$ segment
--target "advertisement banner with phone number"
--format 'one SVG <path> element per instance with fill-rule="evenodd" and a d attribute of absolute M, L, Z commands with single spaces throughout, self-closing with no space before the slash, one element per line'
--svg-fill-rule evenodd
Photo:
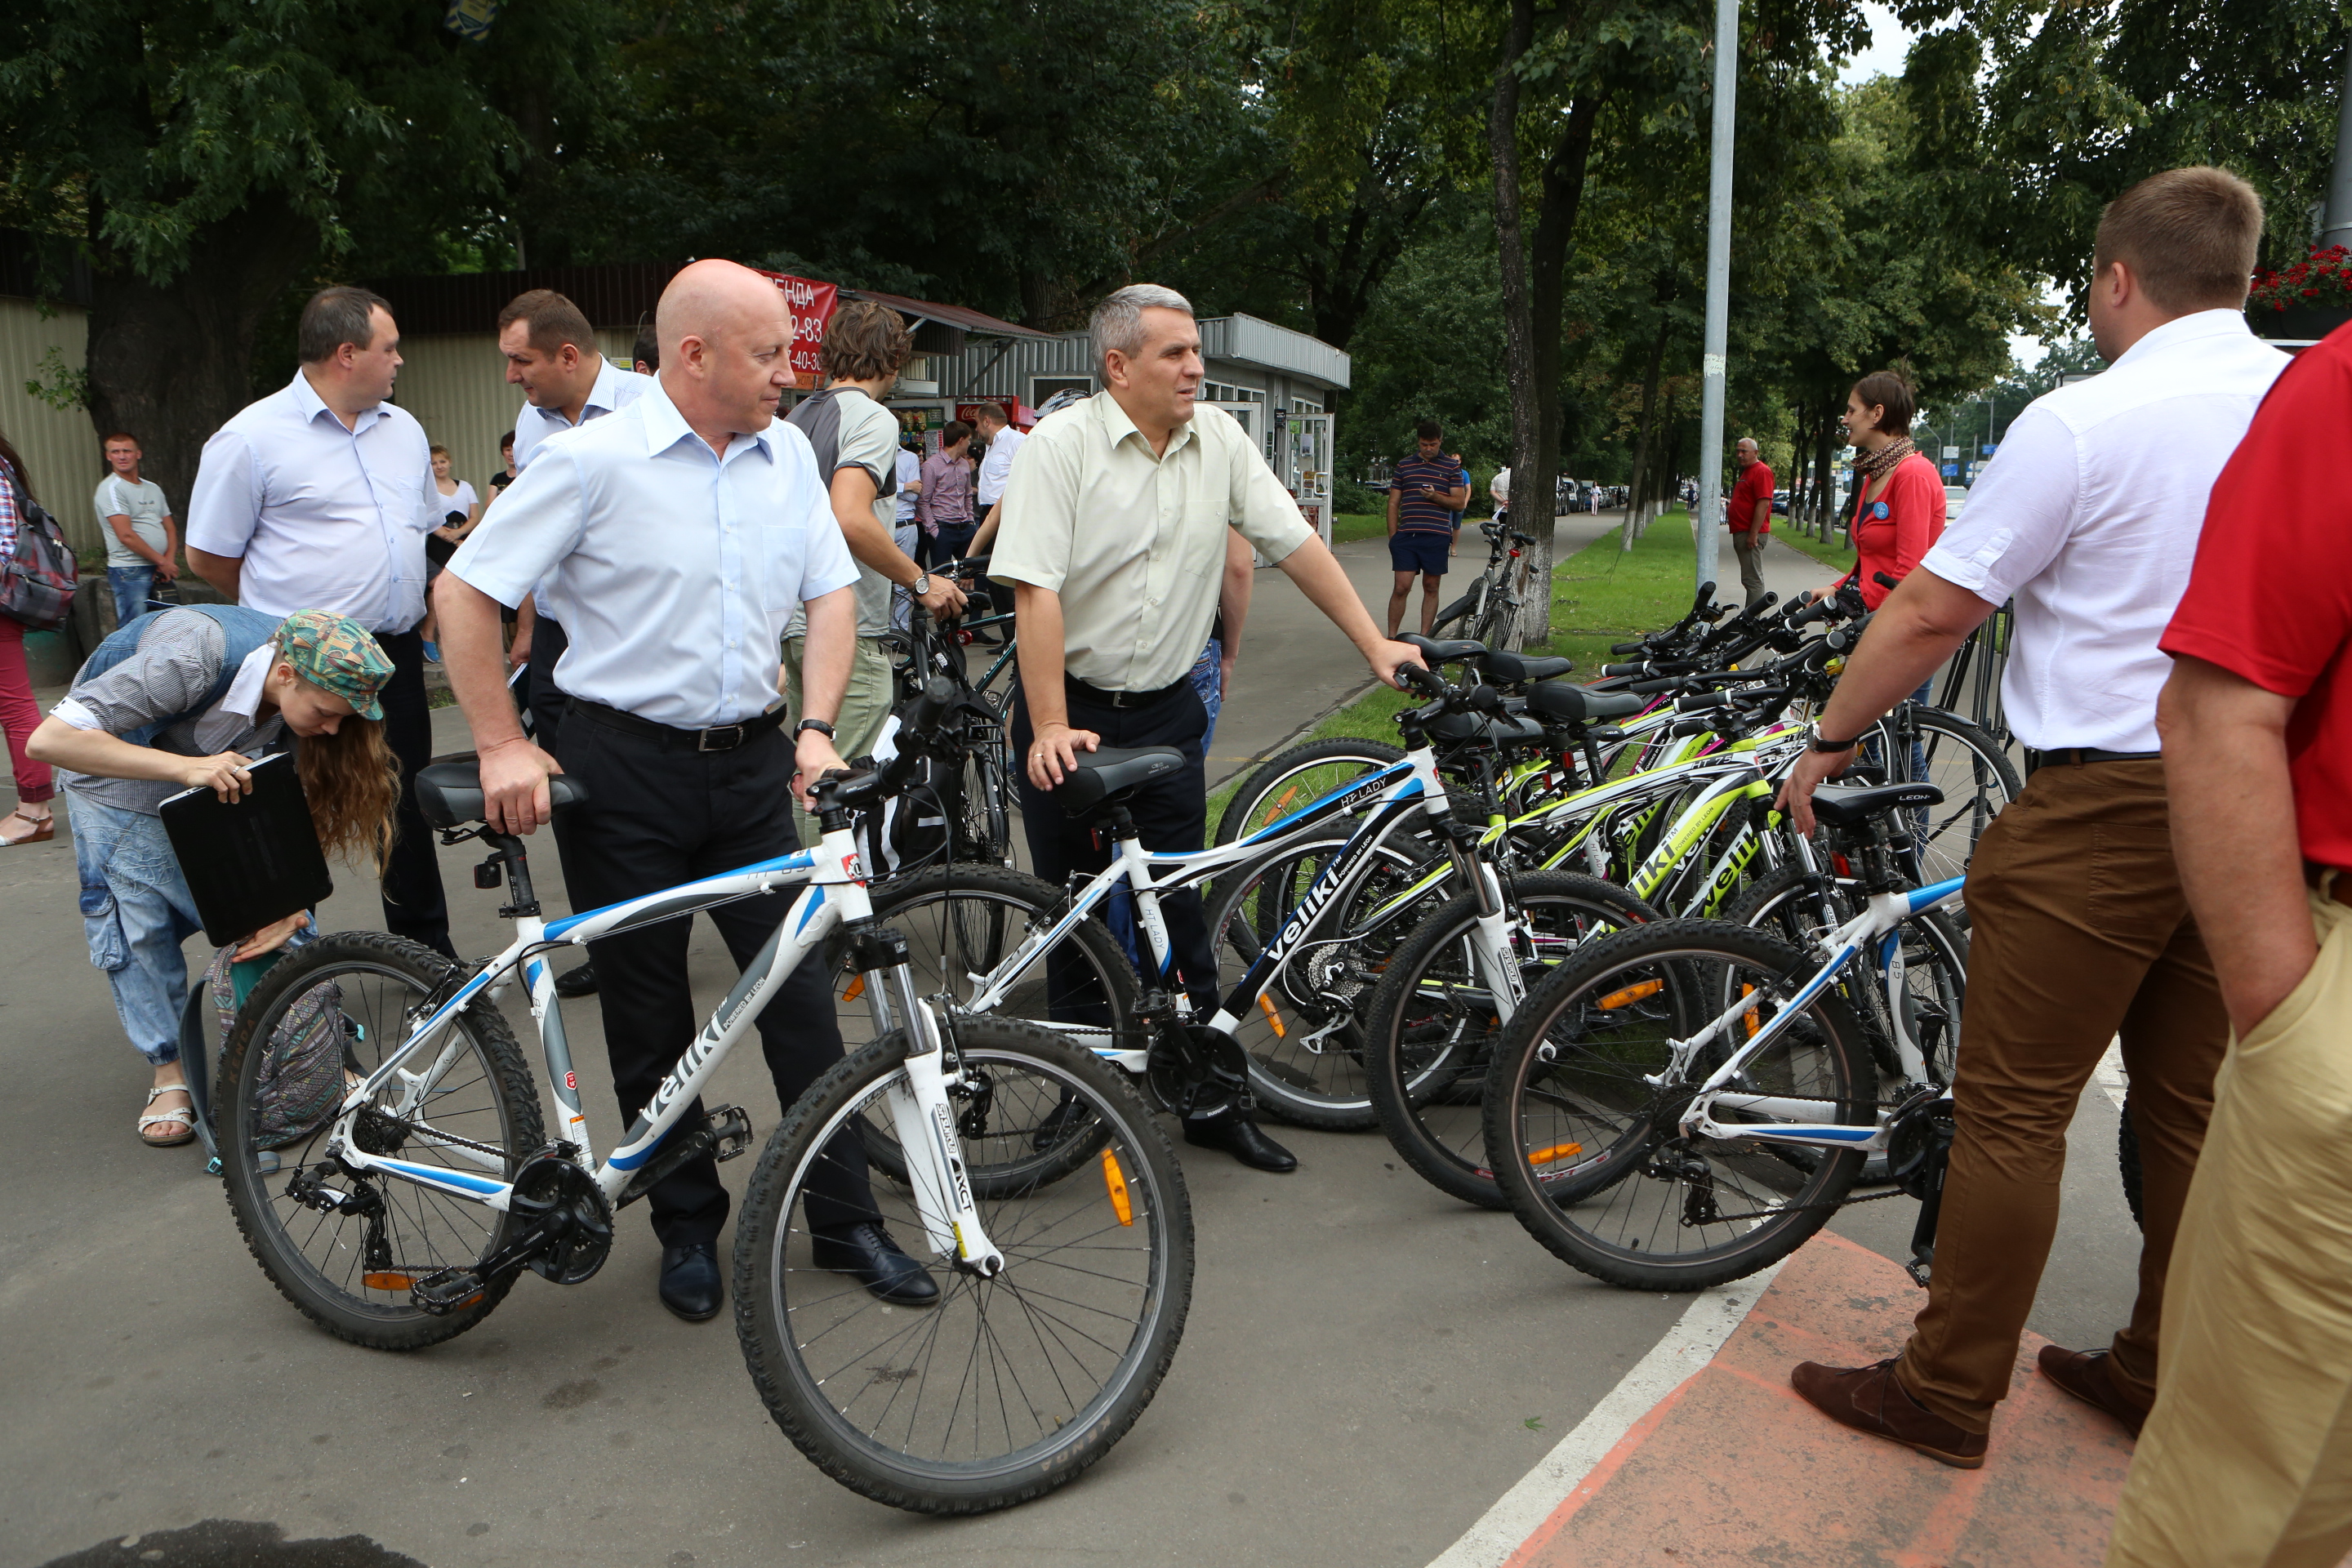
<path fill-rule="evenodd" d="M 821 383 L 820 354 L 825 326 L 838 305 L 838 286 L 781 273 L 764 272 L 783 294 L 794 330 L 790 359 L 796 389 L 815 389 Z"/>

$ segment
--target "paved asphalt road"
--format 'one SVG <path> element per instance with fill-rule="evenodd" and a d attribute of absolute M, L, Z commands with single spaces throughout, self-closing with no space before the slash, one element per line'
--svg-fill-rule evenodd
<path fill-rule="evenodd" d="M 1201 1259 L 1186 1341 L 1156 1402 L 1118 1449 L 1079 1483 L 1035 1505 L 976 1521 L 926 1521 L 870 1504 L 819 1476 L 770 1425 L 746 1378 L 728 1318 L 691 1327 L 668 1317 L 653 1296 L 656 1247 L 632 1213 L 602 1275 L 572 1289 L 526 1279 L 489 1321 L 451 1344 L 404 1357 L 354 1349 L 310 1328 L 248 1259 L 197 1151 L 138 1148 L 131 1128 L 147 1073 L 122 1038 L 81 937 L 70 848 L 62 839 L 0 857 L 0 1072 L 20 1096 L 0 1153 L 0 1187 L 14 1215 L 0 1240 L 0 1568 L 37 1564 L 136 1535 L 146 1542 L 82 1561 L 272 1563 L 254 1547 L 199 1560 L 169 1533 L 210 1521 L 256 1521 L 297 1538 L 360 1537 L 318 1561 L 361 1566 L 412 1559 L 443 1567 L 531 1562 L 656 1564 L 1147 1563 L 1422 1564 L 1444 1548 L 1581 1417 L 1683 1312 L 1687 1301 L 1607 1289 L 1558 1265 L 1505 1216 L 1461 1208 L 1403 1170 L 1377 1139 L 1285 1131 L 1304 1168 L 1275 1178 L 1186 1149 Z M 2136 1241 L 2114 1177 L 2115 1110 L 2095 1093 L 2079 1117 L 2065 1218 L 2032 1326 L 2063 1343 L 2097 1343 L 2129 1300 Z M 1220 754 L 1273 742 L 1354 685 L 1361 664 L 1276 573 L 1266 572 Z M 495 896 L 472 890 L 463 847 L 443 852 L 462 952 L 503 945 Z M 1900 1201 L 1849 1212 L 1836 1228 L 1893 1257 L 1905 1251 L 1913 1207 Z M 728 1063 L 713 1097 L 746 1104 L 763 1137 L 778 1114 L 753 1052 Z M 699 922 L 691 962 L 698 994 L 710 1005 L 732 976 L 708 924 Z M 328 930 L 378 924 L 374 897 L 349 874 L 321 916 Z M 1385 553 L 1376 542 L 1345 552 L 1361 588 L 1385 584 Z M 583 1066 L 598 1059 L 593 1007 L 569 1013 Z M 544 836 L 535 868 L 551 908 L 565 906 Z M 438 715 L 443 750 L 466 744 L 462 719 Z M 610 1098 L 591 1094 L 591 1113 L 614 1127 Z M 1819 572 L 1790 552 L 1797 581 Z"/>

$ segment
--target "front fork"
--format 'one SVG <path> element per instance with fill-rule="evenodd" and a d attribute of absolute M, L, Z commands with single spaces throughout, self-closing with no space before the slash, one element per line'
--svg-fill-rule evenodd
<path fill-rule="evenodd" d="M 903 1076 L 889 1084 L 886 1096 L 924 1236 L 936 1256 L 951 1256 L 957 1268 L 991 1279 L 1002 1272 L 1006 1259 L 988 1237 L 978 1214 L 948 1085 L 946 1058 L 938 1016 L 917 994 L 904 935 L 886 928 L 856 938 L 859 972 L 865 976 L 869 997 L 883 994 L 904 1031 Z M 872 1009 L 878 1023 L 886 1013 L 878 998 Z"/>

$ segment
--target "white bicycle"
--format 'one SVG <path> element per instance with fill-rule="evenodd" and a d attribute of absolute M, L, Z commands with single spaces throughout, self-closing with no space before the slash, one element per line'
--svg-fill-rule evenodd
<path fill-rule="evenodd" d="M 1173 1359 L 1189 1306 L 1194 1253 L 1190 1207 L 1173 1152 L 1120 1073 L 1049 1032 L 1014 1021 L 946 1014 L 916 994 L 901 936 L 873 921 L 849 817 L 897 788 L 952 694 L 940 681 L 915 703 L 903 760 L 883 774 L 829 778 L 816 786 L 823 846 L 552 922 L 541 917 L 521 840 L 481 826 L 482 795 L 474 763 L 442 763 L 418 773 L 418 800 L 446 844 L 477 837 L 491 847 L 477 885 L 511 884 L 515 941 L 497 957 L 465 967 L 382 932 L 330 934 L 266 973 L 225 1047 L 214 1099 L 228 1200 L 256 1259 L 294 1306 L 333 1334 L 377 1349 L 415 1349 L 450 1339 L 483 1321 L 525 1269 L 566 1285 L 593 1278 L 611 1248 L 614 1215 L 688 1159 L 745 1152 L 751 1125 L 740 1108 L 719 1107 L 690 1127 L 683 1115 L 793 970 L 835 939 L 846 942 L 875 1006 L 876 1037 L 824 1075 L 787 1113 L 759 1156 L 738 1223 L 734 1273 L 738 1335 L 759 1394 L 785 1434 L 832 1478 L 870 1498 L 921 1512 L 976 1512 L 1028 1500 L 1069 1481 L 1114 1446 L 1142 1412 Z M 613 1150 L 597 1160 L 552 985 L 548 952 L 726 902 L 798 889 L 788 913 Z M 935 1305 L 896 1305 L 831 1268 L 821 1220 L 860 1199 L 937 1272 Z M 555 1134 L 546 1135 L 529 1068 L 496 1003 L 521 981 L 556 1109 Z M 551 779 L 559 806 L 581 798 L 574 783 Z"/>

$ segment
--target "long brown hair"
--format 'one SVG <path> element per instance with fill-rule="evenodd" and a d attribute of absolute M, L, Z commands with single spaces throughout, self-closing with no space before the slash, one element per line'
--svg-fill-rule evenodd
<path fill-rule="evenodd" d="M 357 865 L 364 856 L 381 877 L 394 842 L 399 783 L 396 763 L 384 739 L 382 721 L 347 717 L 334 733 L 297 738 L 296 763 L 320 842 L 327 851 Z"/>

